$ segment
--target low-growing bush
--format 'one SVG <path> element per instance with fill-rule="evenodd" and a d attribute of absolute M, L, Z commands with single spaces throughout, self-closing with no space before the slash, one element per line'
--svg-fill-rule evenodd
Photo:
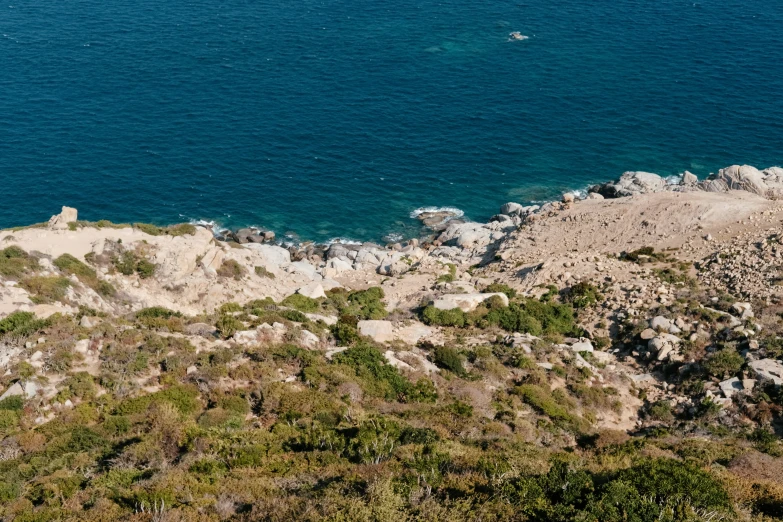
<path fill-rule="evenodd" d="M 195 235 L 196 231 L 196 227 L 194 225 L 185 223 L 181 224 L 173 225 L 166 227 L 160 227 L 152 224 L 142 223 L 134 223 L 132 227 L 152 236 L 169 235 L 174 236 Z"/>
<path fill-rule="evenodd" d="M 505 284 L 499 283 L 494 283 L 487 286 L 484 291 L 486 293 L 502 293 L 506 295 L 510 300 L 516 297 L 517 293 L 514 289 Z"/>
<path fill-rule="evenodd" d="M 422 319 L 425 324 L 443 326 L 464 327 L 466 323 L 465 314 L 461 309 L 457 308 L 450 310 L 442 310 L 430 305 L 425 308 L 422 313 Z"/>
<path fill-rule="evenodd" d="M 721 379 L 730 377 L 739 372 L 744 363 L 743 357 L 732 347 L 727 347 L 709 355 L 702 363 L 706 371 L 713 376 Z"/>
<path fill-rule="evenodd" d="M 455 350 L 446 346 L 436 346 L 432 352 L 433 361 L 438 367 L 446 369 L 461 377 L 465 376 L 466 372 L 463 366 L 463 357 Z"/>
<path fill-rule="evenodd" d="M 218 276 L 240 280 L 247 274 L 246 269 L 239 263 L 235 260 L 231 259 L 225 259 L 217 271 Z"/>
<path fill-rule="evenodd" d="M 238 331 L 243 329 L 244 327 L 243 323 L 238 319 L 231 315 L 221 315 L 216 323 L 216 327 L 219 334 L 224 338 L 230 338 Z"/>
<path fill-rule="evenodd" d="M 299 294 L 292 294 L 284 299 L 281 303 L 284 306 L 290 307 L 305 313 L 310 313 L 317 312 L 320 308 L 320 304 L 318 300 Z"/>
<path fill-rule="evenodd" d="M 272 279 L 275 279 L 275 274 L 270 271 L 264 267 L 262 266 L 255 266 L 254 270 L 256 274 L 260 277 Z"/>
<path fill-rule="evenodd" d="M 106 281 L 99 280 L 96 271 L 86 264 L 69 254 L 63 254 L 54 260 L 53 264 L 63 272 L 67 274 L 76 276 L 82 283 L 91 288 L 99 294 L 105 297 L 109 297 L 115 295 L 116 291 L 112 285 Z"/>
<path fill-rule="evenodd" d="M 565 301 L 571 304 L 576 308 L 587 308 L 594 305 L 603 299 L 597 287 L 592 284 L 585 281 L 582 281 L 569 288 L 565 296 Z"/>
<path fill-rule="evenodd" d="M 39 267 L 37 259 L 27 254 L 24 250 L 17 246 L 13 245 L 0 250 L 0 275 L 9 278 L 18 279 L 29 273 L 36 271 Z"/>
<path fill-rule="evenodd" d="M 58 276 L 31 276 L 20 281 L 20 286 L 30 293 L 32 302 L 40 304 L 49 303 L 62 300 L 65 296 L 68 289 L 71 285 L 71 281 L 67 278 Z"/>

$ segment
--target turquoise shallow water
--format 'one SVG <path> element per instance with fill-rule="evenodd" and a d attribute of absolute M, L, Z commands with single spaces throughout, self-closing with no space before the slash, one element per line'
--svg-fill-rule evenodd
<path fill-rule="evenodd" d="M 203 219 L 229 226 L 258 225 L 320 242 L 337 236 L 376 241 L 391 233 L 415 235 L 419 229 L 409 213 L 422 206 L 457 207 L 476 220 L 489 218 L 504 201 L 534 201 L 619 176 L 624 170 L 646 170 L 668 175 L 688 169 L 702 176 L 734 162 L 766 166 L 783 163 L 783 3 L 757 0 L 566 2 L 383 0 L 217 1 L 193 0 L 186 2 L 13 0 L 0 8 L 0 227 L 43 221 L 65 204 L 78 207 L 82 218 L 164 223 Z M 524 42 L 508 41 L 508 33 L 517 30 L 531 37 Z"/>

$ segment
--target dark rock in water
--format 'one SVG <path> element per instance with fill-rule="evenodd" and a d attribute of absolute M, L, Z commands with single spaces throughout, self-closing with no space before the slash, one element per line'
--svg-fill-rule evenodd
<path fill-rule="evenodd" d="M 348 245 L 340 243 L 332 243 L 328 248 L 326 252 L 326 260 L 337 258 L 348 258 L 350 252 L 356 252 L 360 249 L 360 245 Z"/>
<path fill-rule="evenodd" d="M 233 233 L 233 239 L 240 244 L 244 244 L 250 242 L 249 237 L 255 234 L 253 230 L 249 228 L 240 229 Z"/>
<path fill-rule="evenodd" d="M 505 214 L 499 214 L 490 218 L 490 222 L 509 223 L 513 223 L 514 219 L 510 216 Z"/>
<path fill-rule="evenodd" d="M 660 176 L 656 174 L 644 172 L 625 172 L 618 181 L 593 186 L 589 188 L 589 192 L 593 193 L 597 193 L 606 198 L 615 198 L 632 196 L 638 194 L 643 194 L 655 192 L 659 192 L 667 188 L 666 181 Z"/>
<path fill-rule="evenodd" d="M 247 240 L 252 243 L 264 243 L 266 240 L 264 236 L 259 234 L 254 234 L 247 236 Z"/>
<path fill-rule="evenodd" d="M 272 231 L 264 231 L 262 232 L 261 232 L 263 236 L 266 241 L 272 241 L 274 240 L 276 236 L 274 232 Z"/>
<path fill-rule="evenodd" d="M 417 217 L 425 227 L 436 229 L 435 228 L 445 224 L 447 222 L 452 222 L 453 218 L 460 216 L 456 212 L 445 210 L 439 210 L 441 211 L 424 212 L 420 213 Z"/>

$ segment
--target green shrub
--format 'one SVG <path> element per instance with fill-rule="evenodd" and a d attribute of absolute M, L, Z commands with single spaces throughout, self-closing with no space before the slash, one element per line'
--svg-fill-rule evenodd
<path fill-rule="evenodd" d="M 466 323 L 465 313 L 461 309 L 457 308 L 450 310 L 441 310 L 431 305 L 425 308 L 422 313 L 422 319 L 425 324 L 432 325 L 460 327 L 464 327 Z"/>
<path fill-rule="evenodd" d="M 665 422 L 671 422 L 674 418 L 671 404 L 669 401 L 661 400 L 651 405 L 649 412 L 649 417 L 654 420 Z"/>
<path fill-rule="evenodd" d="M 195 226 L 186 222 L 181 224 L 171 225 L 165 229 L 165 234 L 173 236 L 195 235 L 197 230 Z"/>
<path fill-rule="evenodd" d="M 24 399 L 20 396 L 12 396 L 7 398 L 0 401 L 0 410 L 14 410 L 19 411 L 24 408 Z"/>
<path fill-rule="evenodd" d="M 128 276 L 132 275 L 135 271 L 137 262 L 138 261 L 137 256 L 134 251 L 126 251 L 113 259 L 113 264 L 118 271 L 122 274 Z"/>
<path fill-rule="evenodd" d="M 569 412 L 569 406 L 559 403 L 555 396 L 549 390 L 537 385 L 528 384 L 524 384 L 514 388 L 514 393 L 518 395 L 521 399 L 539 413 L 547 416 L 557 425 L 565 429 L 578 432 L 584 431 L 587 427 L 586 421 Z"/>
<path fill-rule="evenodd" d="M 356 291 L 349 294 L 348 299 L 350 306 L 340 313 L 352 315 L 363 320 L 380 320 L 386 317 L 388 314 L 382 301 L 385 296 L 382 288 L 378 287 L 374 287 L 364 290 Z"/>
<path fill-rule="evenodd" d="M 19 425 L 20 417 L 19 412 L 15 410 L 5 409 L 0 409 L 0 432 L 13 428 Z"/>
<path fill-rule="evenodd" d="M 447 274 L 442 275 L 437 278 L 437 283 L 449 283 L 453 282 L 456 278 L 456 266 L 453 264 L 447 264 L 448 272 Z"/>
<path fill-rule="evenodd" d="M 218 276 L 222 277 L 231 278 L 237 280 L 241 280 L 247 273 L 245 268 L 235 260 L 231 259 L 225 259 L 217 271 Z"/>
<path fill-rule="evenodd" d="M 34 303 L 43 304 L 62 300 L 65 296 L 68 288 L 71 286 L 71 282 L 68 278 L 56 276 L 34 276 L 23 279 L 19 285 L 31 294 L 31 299 Z"/>
<path fill-rule="evenodd" d="M 595 286 L 587 282 L 583 281 L 574 285 L 568 290 L 565 300 L 576 308 L 587 308 L 595 304 L 603 299 L 603 297 Z"/>
<path fill-rule="evenodd" d="M 403 377 L 395 367 L 389 365 L 380 351 L 370 344 L 360 342 L 343 352 L 336 354 L 333 358 L 334 363 L 348 366 L 354 369 L 357 375 L 363 382 L 367 390 L 374 395 L 381 396 L 389 400 L 398 400 L 402 402 L 415 400 L 420 394 L 416 393 L 411 394 L 413 386 L 407 379 Z"/>
<path fill-rule="evenodd" d="M 116 291 L 110 283 L 98 279 L 97 274 L 94 269 L 69 254 L 63 254 L 54 260 L 53 264 L 63 272 L 67 274 L 76 276 L 82 283 L 91 288 L 101 295 L 107 297 L 115 295 Z"/>
<path fill-rule="evenodd" d="M 348 323 L 339 320 L 335 325 L 331 326 L 330 330 L 336 341 L 338 346 L 348 346 L 360 340 L 360 336 L 356 327 Z"/>
<path fill-rule="evenodd" d="M 10 334 L 16 336 L 27 336 L 49 325 L 50 320 L 37 319 L 34 313 L 30 312 L 17 311 L 10 314 L 0 321 L 0 334 Z"/>
<path fill-rule="evenodd" d="M 461 377 L 465 376 L 466 372 L 463 366 L 463 357 L 455 350 L 446 346 L 436 346 L 433 351 L 433 361 L 438 367 L 446 369 Z"/>
<path fill-rule="evenodd" d="M 0 275 L 9 278 L 18 279 L 31 272 L 36 271 L 39 267 L 37 259 L 28 255 L 26 252 L 17 246 L 10 246 L 0 250 Z"/>
<path fill-rule="evenodd" d="M 319 301 L 299 294 L 292 294 L 283 300 L 281 304 L 284 306 L 290 307 L 305 313 L 314 313 L 320 309 Z"/>
<path fill-rule="evenodd" d="M 256 266 L 254 269 L 255 273 L 260 277 L 272 279 L 275 279 L 276 275 L 262 266 Z"/>
<path fill-rule="evenodd" d="M 499 283 L 493 283 L 486 287 L 484 291 L 486 293 L 502 293 L 506 295 L 510 300 L 516 297 L 517 293 L 514 289 L 505 284 Z"/>
<path fill-rule="evenodd" d="M 720 379 L 732 376 L 739 372 L 744 363 L 743 357 L 734 349 L 730 347 L 727 347 L 713 353 L 705 360 L 702 363 L 706 371 L 711 375 Z"/>
<path fill-rule="evenodd" d="M 153 263 L 145 259 L 138 260 L 136 267 L 136 271 L 141 279 L 145 279 L 153 276 L 156 270 L 156 265 Z"/>
<path fill-rule="evenodd" d="M 197 387 L 190 385 L 175 385 L 165 390 L 151 394 L 124 400 L 115 408 L 115 414 L 122 415 L 132 415 L 146 412 L 150 404 L 159 401 L 171 403 L 184 415 L 189 415 L 198 411 L 202 407 L 197 398 L 199 396 Z"/>
<path fill-rule="evenodd" d="M 244 328 L 244 324 L 234 316 L 228 315 L 221 315 L 216 324 L 217 332 L 224 338 L 230 338 L 238 331 Z"/>

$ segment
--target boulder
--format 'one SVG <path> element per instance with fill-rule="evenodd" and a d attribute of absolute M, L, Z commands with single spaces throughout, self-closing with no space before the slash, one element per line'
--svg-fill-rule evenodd
<path fill-rule="evenodd" d="M 78 213 L 77 209 L 65 206 L 63 206 L 60 214 L 55 215 L 51 217 L 48 223 L 48 228 L 55 230 L 61 230 L 68 229 L 68 223 L 74 222 L 78 220 Z"/>
<path fill-rule="evenodd" d="M 258 330 L 246 330 L 244 331 L 238 331 L 233 335 L 232 340 L 238 344 L 243 345 L 249 345 L 254 344 L 258 342 Z"/>
<path fill-rule="evenodd" d="M 562 202 L 566 204 L 570 204 L 575 202 L 576 196 L 572 193 L 564 193 L 562 197 Z"/>
<path fill-rule="evenodd" d="M 74 352 L 79 353 L 85 356 L 88 352 L 90 344 L 90 339 L 83 339 L 76 342 L 74 346 Z"/>
<path fill-rule="evenodd" d="M 644 172 L 626 172 L 616 182 L 597 185 L 590 188 L 590 192 L 595 192 L 607 198 L 616 198 L 661 191 L 666 188 L 666 181 L 660 176 L 656 174 Z"/>
<path fill-rule="evenodd" d="M 586 197 L 585 199 L 590 200 L 601 200 L 606 199 L 602 195 L 596 192 L 590 192 Z"/>
<path fill-rule="evenodd" d="M 572 351 L 579 353 L 580 352 L 587 352 L 592 353 L 594 352 L 594 348 L 591 342 L 588 339 L 582 338 L 577 342 L 572 344 L 571 347 Z"/>
<path fill-rule="evenodd" d="M 207 276 L 212 277 L 217 277 L 217 271 L 220 267 L 225 257 L 225 254 L 221 247 L 213 247 L 204 254 L 201 259 L 200 264 L 201 267 Z"/>
<path fill-rule="evenodd" d="M 376 320 L 366 320 L 358 322 L 358 330 L 361 335 L 369 337 L 375 341 L 380 343 L 389 342 L 394 339 L 393 326 L 390 321 Z"/>
<path fill-rule="evenodd" d="M 22 385 L 21 381 L 18 381 L 10 386 L 0 397 L 0 401 L 13 396 L 21 396 L 28 399 L 34 397 L 38 391 L 38 385 L 31 381 L 26 382 Z"/>
<path fill-rule="evenodd" d="M 754 315 L 751 304 L 747 302 L 738 302 L 731 305 L 731 310 L 741 317 L 739 319 L 746 320 L 754 317 Z"/>
<path fill-rule="evenodd" d="M 184 326 L 184 333 L 189 335 L 193 335 L 208 336 L 214 334 L 216 330 L 215 326 L 207 323 L 194 323 Z"/>
<path fill-rule="evenodd" d="M 437 230 L 442 230 L 446 224 L 458 217 L 462 216 L 462 213 L 455 210 L 444 209 L 442 210 L 437 210 L 421 212 L 416 216 L 425 227 Z"/>
<path fill-rule="evenodd" d="M 726 398 L 730 398 L 734 395 L 744 390 L 743 381 L 735 377 L 718 383 L 720 388 Z"/>
<path fill-rule="evenodd" d="M 398 329 L 394 334 L 394 338 L 402 341 L 410 345 L 415 345 L 423 338 L 428 337 L 434 333 L 434 329 L 421 323 L 413 322 L 413 323 Z"/>
<path fill-rule="evenodd" d="M 521 204 L 510 202 L 501 206 L 500 211 L 501 215 L 511 216 L 514 215 L 518 215 L 522 213 L 524 208 Z"/>
<path fill-rule="evenodd" d="M 651 328 L 647 328 L 641 332 L 640 337 L 643 340 L 649 340 L 657 336 L 657 332 Z"/>
<path fill-rule="evenodd" d="M 291 255 L 289 251 L 284 248 L 269 244 L 249 243 L 244 247 L 260 253 L 264 259 L 266 267 L 270 265 L 279 267 L 287 264 L 291 262 Z"/>
<path fill-rule="evenodd" d="M 680 183 L 680 185 L 685 186 L 695 186 L 698 182 L 697 176 L 688 171 L 685 171 L 682 176 Z"/>
<path fill-rule="evenodd" d="M 388 364 L 400 370 L 406 370 L 413 371 L 414 369 L 412 366 L 398 358 L 396 356 L 394 352 L 390 350 L 388 350 L 383 354 Z"/>
<path fill-rule="evenodd" d="M 300 341 L 302 345 L 310 349 L 316 348 L 320 343 L 320 338 L 313 333 L 307 330 L 302 330 L 300 334 Z"/>
<path fill-rule="evenodd" d="M 326 296 L 323 286 L 319 283 L 314 282 L 300 288 L 295 292 L 306 297 L 313 299 L 325 298 Z"/>
<path fill-rule="evenodd" d="M 768 187 L 764 181 L 764 177 L 760 171 L 754 167 L 746 165 L 742 166 L 734 165 L 720 170 L 717 176 L 717 180 L 724 182 L 730 190 L 741 190 L 754 193 L 764 197 L 767 193 Z"/>
<path fill-rule="evenodd" d="M 783 364 L 776 360 L 767 358 L 765 359 L 750 362 L 749 365 L 754 372 L 758 381 L 769 381 L 778 386 L 783 385 Z"/>
<path fill-rule="evenodd" d="M 84 328 L 93 328 L 99 324 L 99 319 L 95 317 L 83 316 L 80 321 L 80 326 Z"/>
<path fill-rule="evenodd" d="M 244 228 L 238 230 L 232 234 L 233 238 L 237 243 L 244 244 L 251 242 L 249 238 L 255 234 L 254 230 L 248 228 Z"/>
<path fill-rule="evenodd" d="M 477 293 L 473 294 L 449 294 L 441 296 L 433 302 L 433 306 L 441 310 L 451 310 L 459 307 L 463 312 L 469 312 L 474 310 L 480 304 L 486 300 L 494 296 L 498 296 L 503 302 L 506 307 L 509 303 L 508 297 L 502 293 Z"/>

